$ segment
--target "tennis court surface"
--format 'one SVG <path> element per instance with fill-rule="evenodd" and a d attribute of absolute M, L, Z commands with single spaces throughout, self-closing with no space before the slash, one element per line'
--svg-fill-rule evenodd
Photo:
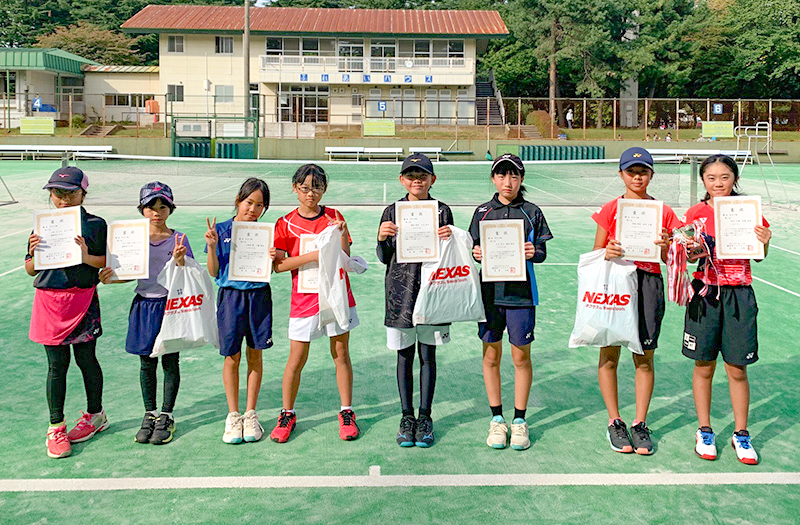
<path fill-rule="evenodd" d="M 623 191 L 612 163 L 588 177 L 579 165 L 537 175 L 528 167 L 528 198 L 541 205 L 555 238 L 548 244 L 548 261 L 536 268 L 541 300 L 532 352 L 534 379 L 527 415 L 533 444 L 527 451 L 492 450 L 485 443 L 490 416 L 481 373 L 481 353 L 474 323 L 454 324 L 451 343 L 439 348 L 437 390 L 432 410 L 437 442 L 429 449 L 397 447 L 394 440 L 400 417 L 393 352 L 386 349 L 383 323 L 383 269 L 374 252 L 385 187 L 389 203 L 402 195 L 397 164 L 323 164 L 331 178 L 327 201 L 343 211 L 353 237 L 353 252 L 370 262 L 369 272 L 351 277 L 361 323 L 351 334 L 355 409 L 363 436 L 354 443 L 338 439 L 338 395 L 326 340 L 312 343 L 297 402 L 298 426 L 288 443 L 224 444 L 221 439 L 227 411 L 221 378 L 222 358 L 209 346 L 181 354 L 182 383 L 175 412 L 177 428 L 174 442 L 160 447 L 133 443 L 143 413 L 139 382 L 139 360 L 123 350 L 134 283 L 99 287 L 104 331 L 97 348 L 105 379 L 104 406 L 112 426 L 86 443 L 74 445 L 71 458 L 48 459 L 44 444 L 48 418 L 45 394 L 46 358 L 42 347 L 26 339 L 34 290 L 22 266 L 33 210 L 47 207 L 47 193 L 40 189 L 60 162 L 2 161 L 0 173 L 19 204 L 1 206 L 0 307 L 2 311 L 0 409 L 4 424 L 0 470 L 0 521 L 9 523 L 70 522 L 169 522 L 362 523 L 367 521 L 473 523 L 514 521 L 673 523 L 677 522 L 796 523 L 800 514 L 800 324 L 797 315 L 800 305 L 800 212 L 772 196 L 780 206 L 764 206 L 774 234 L 767 260 L 752 267 L 759 306 L 760 361 L 748 369 L 751 383 L 750 431 L 762 461 L 757 467 L 740 464 L 727 440 L 734 429 L 726 379 L 721 366 L 715 378 L 712 417 L 720 457 L 712 463 L 693 455 L 696 420 L 691 390 L 692 363 L 680 354 L 684 310 L 669 303 L 656 356 L 656 383 L 648 421 L 657 450 L 651 457 L 613 453 L 605 439 L 607 416 L 596 382 L 597 350 L 566 348 L 574 318 L 577 256 L 592 249 L 595 227 L 590 217 L 598 201 L 604 203 Z M 85 208 L 107 220 L 137 217 L 138 187 L 155 178 L 172 186 L 178 207 L 168 224 L 186 233 L 201 264 L 205 217 L 230 218 L 236 191 L 244 177 L 257 174 L 269 182 L 274 202 L 263 220 L 272 222 L 292 209 L 291 174 L 300 163 L 257 164 L 256 172 L 222 172 L 199 162 L 188 174 L 154 163 L 128 164 L 89 160 L 79 163 L 91 180 Z M 263 425 L 269 432 L 281 407 L 280 383 L 289 348 L 286 336 L 290 283 L 288 273 L 273 276 L 275 346 L 264 352 L 264 376 L 258 410 Z M 475 205 L 492 197 L 487 163 L 440 165 L 431 195 L 453 205 L 456 226 L 467 229 Z M 651 194 L 674 204 L 679 216 L 690 205 L 688 172 L 663 169 L 664 186 L 653 186 Z M 86 405 L 80 373 L 73 361 L 68 380 L 66 419 L 76 419 Z M 620 360 L 620 407 L 625 421 L 634 419 L 632 360 Z M 780 165 L 776 168 L 789 201 L 800 202 L 800 166 Z M 742 191 L 769 197 L 758 169 L 748 165 L 743 172 Z M 503 362 L 504 405 L 507 418 L 513 406 L 513 367 L 507 350 Z"/>

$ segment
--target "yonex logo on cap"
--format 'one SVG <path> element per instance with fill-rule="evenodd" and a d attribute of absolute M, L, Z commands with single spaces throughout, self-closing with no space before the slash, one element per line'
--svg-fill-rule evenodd
<path fill-rule="evenodd" d="M 634 159 L 635 158 L 638 158 L 642 156 L 641 153 L 637 153 L 633 154 Z"/>
<path fill-rule="evenodd" d="M 70 175 L 68 174 L 59 174 L 59 177 L 64 178 Z"/>

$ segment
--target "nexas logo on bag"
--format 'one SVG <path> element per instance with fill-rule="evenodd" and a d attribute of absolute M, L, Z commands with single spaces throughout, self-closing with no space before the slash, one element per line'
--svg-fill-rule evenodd
<path fill-rule="evenodd" d="M 440 268 L 430 274 L 429 282 L 446 280 L 461 277 L 469 277 L 471 269 L 469 265 Z"/>
<path fill-rule="evenodd" d="M 615 307 L 623 307 L 630 304 L 630 294 L 611 294 L 599 292 L 592 292 L 586 291 L 583 297 L 582 302 L 587 304 L 587 306 L 603 309 L 609 309 L 622 310 L 622 308 L 612 308 Z"/>
<path fill-rule="evenodd" d="M 192 295 L 176 297 L 167 300 L 166 309 L 166 314 L 180 313 L 199 310 L 200 306 L 203 304 L 204 294 L 199 294 L 197 295 Z"/>

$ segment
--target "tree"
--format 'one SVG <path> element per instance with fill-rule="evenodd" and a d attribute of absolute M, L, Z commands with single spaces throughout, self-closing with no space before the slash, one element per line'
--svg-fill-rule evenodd
<path fill-rule="evenodd" d="M 136 52 L 137 39 L 133 38 L 81 21 L 76 26 L 62 27 L 58 28 L 51 34 L 38 37 L 35 46 L 60 49 L 104 64 L 127 65 L 134 65 L 142 63 L 142 57 Z"/>

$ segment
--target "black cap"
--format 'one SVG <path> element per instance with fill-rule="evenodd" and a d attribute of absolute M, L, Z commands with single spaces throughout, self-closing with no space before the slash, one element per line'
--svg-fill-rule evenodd
<path fill-rule="evenodd" d="M 425 155 L 421 153 L 413 153 L 404 160 L 401 170 L 401 174 L 414 169 L 422 171 L 432 175 L 435 175 L 431 160 Z"/>
<path fill-rule="evenodd" d="M 146 206 L 150 203 L 159 198 L 163 199 L 168 205 L 174 206 L 174 200 L 171 188 L 167 185 L 158 181 L 154 181 L 143 186 L 140 191 L 140 206 Z"/>
<path fill-rule="evenodd" d="M 51 176 L 48 182 L 42 189 L 50 189 L 55 188 L 73 191 L 79 189 L 87 190 L 89 183 L 88 178 L 81 169 L 74 167 L 63 167 L 56 170 Z"/>
<path fill-rule="evenodd" d="M 509 153 L 505 153 L 494 160 L 493 165 L 492 163 L 491 173 L 496 173 L 500 172 L 501 168 L 501 164 L 507 163 L 511 164 L 524 178 L 525 169 L 523 163 L 519 157 L 515 155 Z"/>

